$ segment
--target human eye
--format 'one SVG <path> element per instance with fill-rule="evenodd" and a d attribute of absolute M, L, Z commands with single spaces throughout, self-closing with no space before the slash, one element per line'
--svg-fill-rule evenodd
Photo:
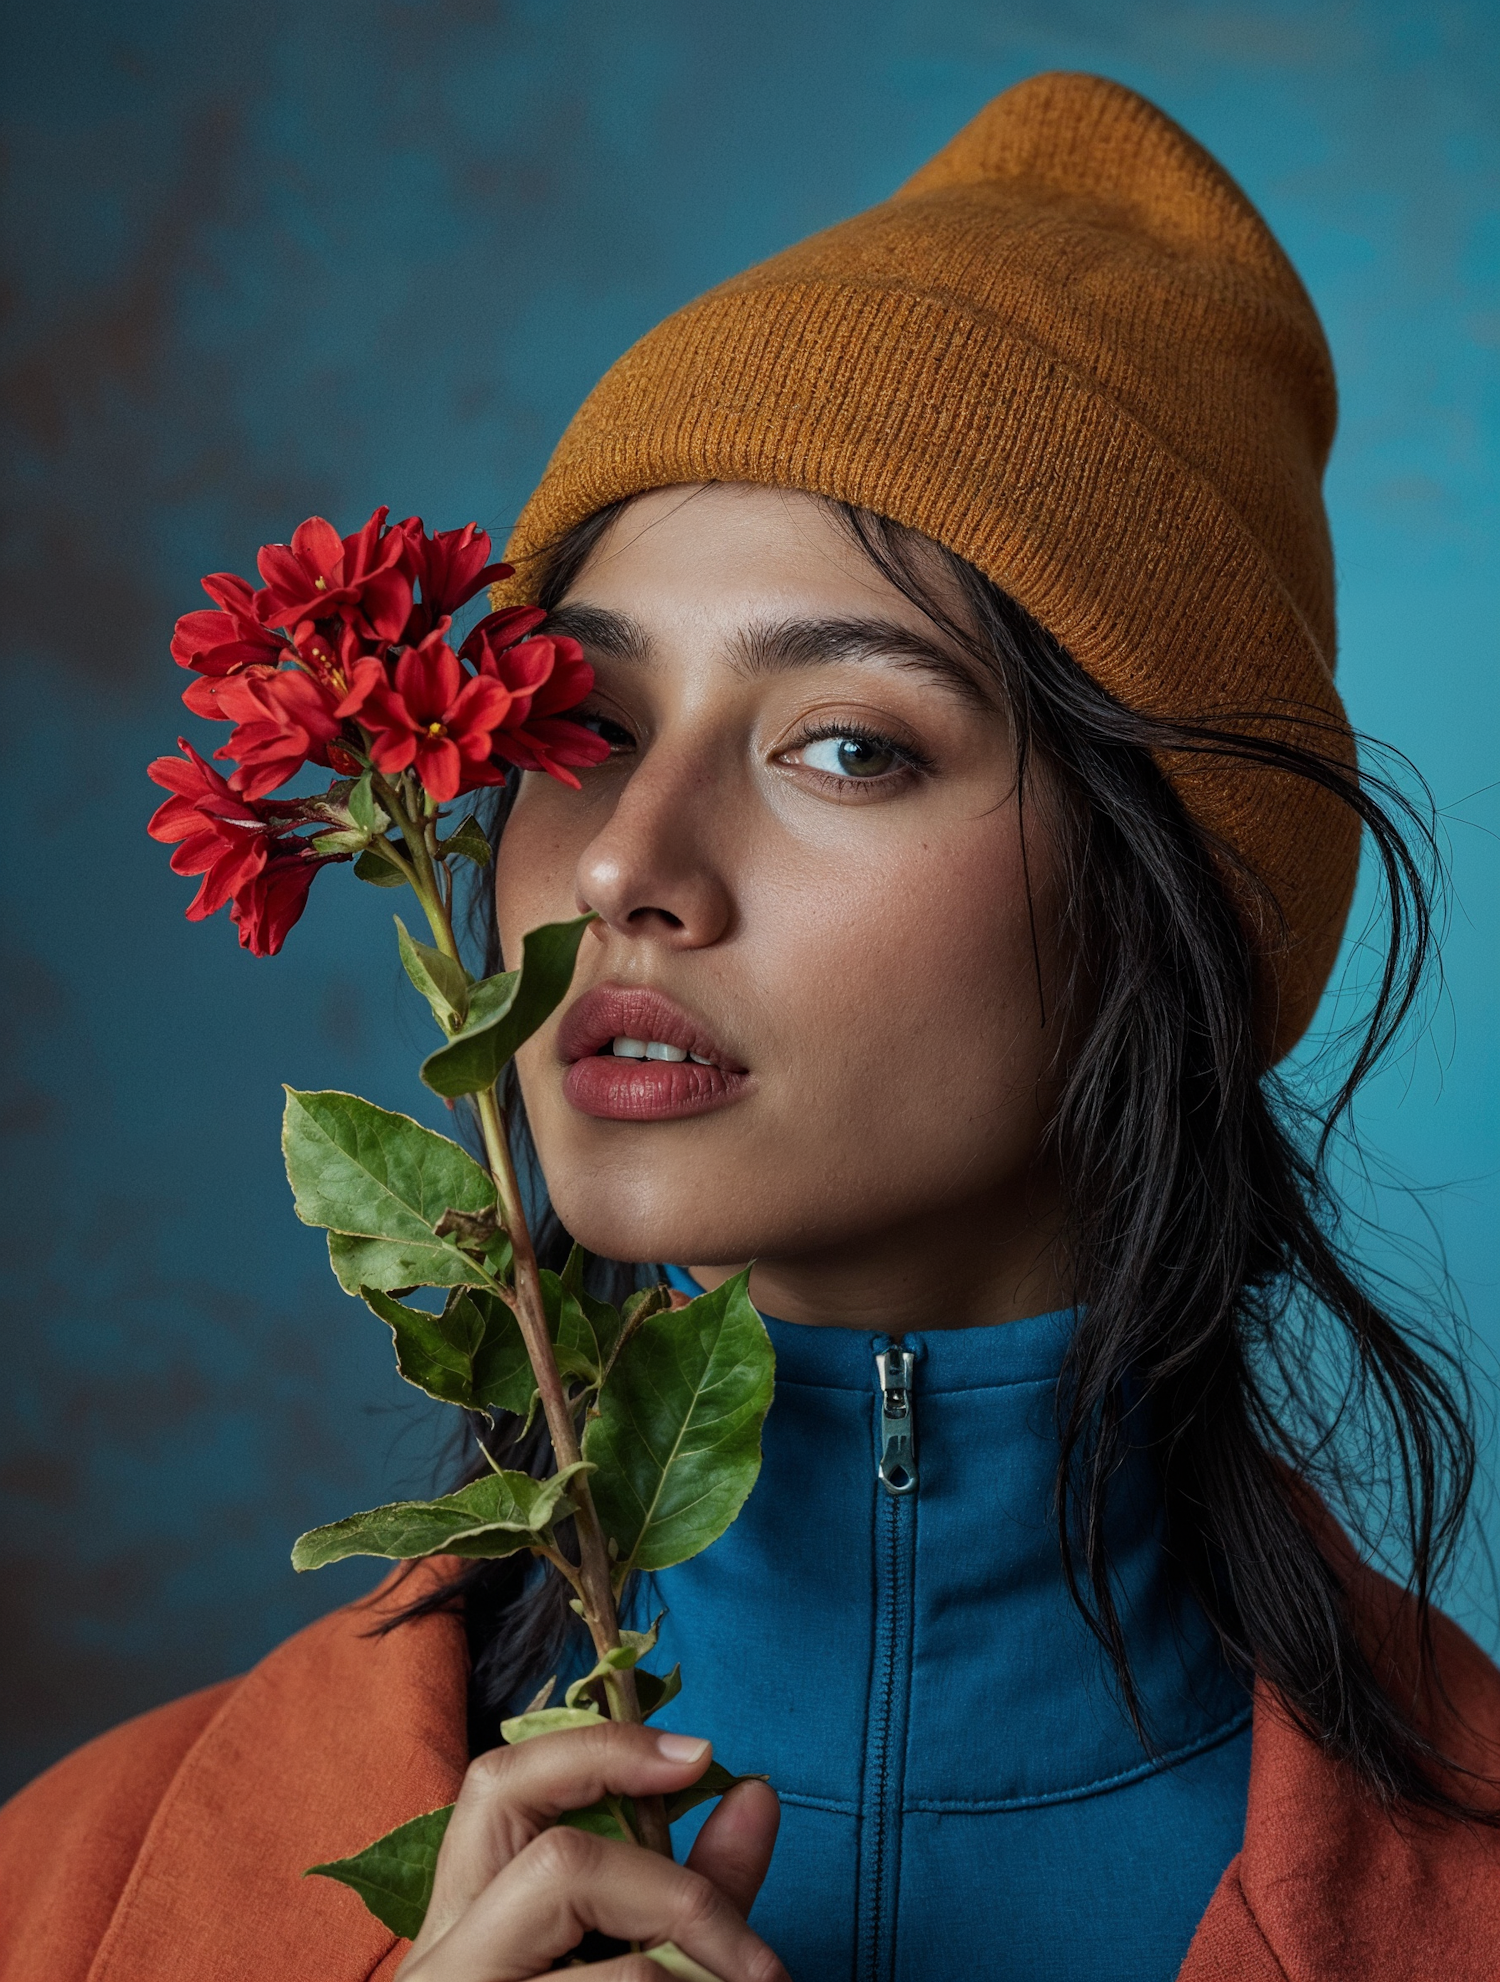
<path fill-rule="evenodd" d="M 910 775 L 926 766 L 914 748 L 874 729 L 851 722 L 828 723 L 808 732 L 780 754 L 783 762 L 817 773 L 821 777 L 836 781 L 845 788 L 905 782 Z"/>
<path fill-rule="evenodd" d="M 594 731 L 610 746 L 612 757 L 619 757 L 635 751 L 637 738 L 623 722 L 599 709 L 586 705 L 572 718 L 583 726 Z"/>

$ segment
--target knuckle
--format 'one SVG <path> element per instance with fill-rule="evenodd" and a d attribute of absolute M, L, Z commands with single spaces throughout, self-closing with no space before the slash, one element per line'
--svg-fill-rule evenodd
<path fill-rule="evenodd" d="M 774 1951 L 763 1943 L 756 1947 L 747 1960 L 745 1967 L 746 1982 L 788 1982 L 786 1970 Z"/>
<path fill-rule="evenodd" d="M 681 1875 L 674 1911 L 678 1924 L 686 1929 L 704 1926 L 715 1920 L 723 1910 L 725 1904 L 717 1887 L 702 1874 L 684 1870 Z"/>
<path fill-rule="evenodd" d="M 609 1760 L 618 1759 L 621 1749 L 634 1746 L 643 1731 L 627 1724 L 610 1721 L 602 1721 L 593 1726 L 572 1731 L 569 1737 L 585 1747 L 591 1761 L 597 1760 L 601 1765 Z"/>
<path fill-rule="evenodd" d="M 572 1826 L 552 1826 L 541 1833 L 527 1846 L 524 1854 L 535 1874 L 547 1882 L 570 1883 L 579 1879 L 591 1869 L 596 1859 L 595 1840 Z"/>
<path fill-rule="evenodd" d="M 512 1750 L 499 1746 L 482 1754 L 471 1761 L 465 1773 L 464 1787 L 481 1794 L 491 1793 L 499 1786 L 511 1769 Z"/>

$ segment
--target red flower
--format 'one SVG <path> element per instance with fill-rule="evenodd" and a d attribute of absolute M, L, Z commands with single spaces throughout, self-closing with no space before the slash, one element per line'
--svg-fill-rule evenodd
<path fill-rule="evenodd" d="M 221 610 L 198 610 L 178 618 L 169 650 L 178 665 L 210 677 L 225 677 L 251 665 L 275 665 L 284 644 L 279 637 L 267 631 L 256 618 L 254 592 L 248 582 L 229 572 L 209 575 L 201 581 L 204 591 L 216 601 Z"/>
<path fill-rule="evenodd" d="M 237 725 L 225 745 L 214 753 L 217 759 L 234 759 L 240 767 L 230 776 L 231 787 L 244 798 L 259 799 L 286 782 L 308 761 L 347 772 L 359 770 L 357 761 L 337 747 L 342 727 L 338 692 L 296 667 L 273 671 L 252 669 L 212 687 L 213 714 Z"/>
<path fill-rule="evenodd" d="M 323 626 L 302 627 L 295 652 L 298 660 L 314 678 L 335 690 L 337 700 L 346 694 L 358 662 L 367 657 L 383 658 L 389 652 L 389 643 L 372 639 L 347 622 L 325 622 Z"/>
<path fill-rule="evenodd" d="M 214 913 L 265 865 L 268 828 L 266 818 L 240 796 L 183 738 L 178 741 L 187 761 L 171 757 L 158 758 L 148 768 L 148 777 L 173 794 L 154 812 L 147 829 L 150 836 L 165 843 L 180 842 L 169 861 L 174 873 L 204 876 L 202 883 L 186 913 L 189 919 L 203 919 Z"/>
<path fill-rule="evenodd" d="M 491 613 L 480 620 L 472 629 L 459 650 L 460 658 L 474 663 L 488 650 L 500 651 L 515 644 L 541 624 L 548 617 L 544 609 L 532 606 L 522 606 Z"/>
<path fill-rule="evenodd" d="M 578 643 L 567 637 L 542 635 L 508 647 L 500 646 L 483 621 L 464 648 L 477 654 L 479 676 L 502 682 L 511 692 L 511 704 L 492 741 L 496 755 L 523 769 L 540 770 L 577 789 L 578 781 L 566 767 L 599 764 L 610 756 L 610 746 L 595 732 L 579 722 L 561 719 L 560 712 L 576 708 L 591 690 L 594 677 Z M 486 782 L 499 782 L 504 774 L 498 769 Z"/>
<path fill-rule="evenodd" d="M 179 874 L 204 877 L 186 913 L 189 919 L 205 919 L 231 900 L 231 916 L 239 924 L 241 945 L 257 955 L 274 955 L 302 911 L 313 874 L 332 857 L 315 856 L 291 831 L 300 821 L 243 799 L 185 740 L 178 739 L 185 758 L 161 757 L 148 766 L 148 777 L 172 794 L 153 814 L 147 830 L 158 841 L 177 844 L 169 865 Z"/>
<path fill-rule="evenodd" d="M 403 568 L 414 585 L 420 585 L 423 625 L 408 628 L 408 638 L 419 638 L 445 617 L 454 614 L 486 585 L 511 575 L 512 567 L 503 563 L 490 564 L 491 538 L 472 523 L 461 529 L 427 535 L 421 518 L 411 517 L 394 527 L 407 538 Z"/>
<path fill-rule="evenodd" d="M 388 509 L 382 505 L 358 533 L 343 539 L 324 518 L 308 518 L 294 532 L 291 545 L 265 545 L 259 553 L 258 566 L 266 587 L 255 598 L 257 616 L 263 625 L 299 628 L 308 622 L 337 616 L 349 620 L 378 640 L 391 643 L 402 637 L 412 605 L 411 583 L 402 567 L 409 544 L 401 528 L 382 533 Z"/>
<path fill-rule="evenodd" d="M 348 696 L 338 706 L 339 717 L 353 717 L 371 734 L 371 762 L 383 773 L 391 777 L 414 765 L 428 793 L 443 804 L 478 784 L 494 781 L 481 775 L 491 755 L 493 731 L 507 716 L 512 698 L 509 689 L 496 678 L 468 675 L 446 640 L 447 619 L 420 643 L 401 652 L 392 677 L 375 657 L 358 663 Z"/>
<path fill-rule="evenodd" d="M 238 926 L 240 945 L 258 958 L 276 955 L 289 931 L 302 915 L 313 879 L 326 860 L 307 851 L 274 854 L 262 869 L 236 895 L 230 909 L 231 920 Z"/>

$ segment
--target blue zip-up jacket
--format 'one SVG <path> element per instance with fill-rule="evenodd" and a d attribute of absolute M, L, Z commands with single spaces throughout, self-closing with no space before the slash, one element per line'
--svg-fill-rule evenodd
<path fill-rule="evenodd" d="M 906 1336 L 893 1357 L 886 1337 L 768 1320 L 778 1366 L 759 1482 L 735 1525 L 700 1557 L 649 1579 L 641 1603 L 668 1609 L 655 1668 L 682 1661 L 683 1690 L 660 1724 L 713 1739 L 717 1757 L 735 1771 L 768 1773 L 783 1803 L 781 1836 L 752 1920 L 799 1982 L 1170 1982 L 1222 1872 L 1242 1842 L 1248 1781 L 1250 1704 L 1199 1610 L 1170 1598 L 1163 1572 L 1159 1495 L 1144 1459 L 1120 1480 L 1112 1517 L 1122 1612 L 1154 1748 L 1148 1756 L 1120 1710 L 1099 1648 L 1066 1593 L 1051 1506 L 1057 1454 L 1055 1398 L 1071 1317 L 1052 1314 L 1010 1324 Z"/>

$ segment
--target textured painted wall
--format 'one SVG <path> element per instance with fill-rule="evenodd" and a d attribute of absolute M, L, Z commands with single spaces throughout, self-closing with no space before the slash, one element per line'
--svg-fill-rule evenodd
<path fill-rule="evenodd" d="M 504 532 L 570 411 L 604 366 L 658 315 L 751 260 L 883 196 L 1001 87 L 1045 66 L 1096 68 L 1146 91 L 1215 149 L 1271 218 L 1320 303 L 1342 371 L 1345 419 L 1330 484 L 1343 583 L 1344 687 L 1357 721 L 1411 753 L 1443 804 L 1457 890 L 1434 1029 L 1374 1090 L 1362 1117 L 1373 1148 L 1424 1195 L 1377 1191 L 1372 1208 L 1393 1236 L 1432 1224 L 1472 1316 L 1477 1367 L 1500 1345 L 1497 1160 L 1496 443 L 1500 433 L 1500 33 L 1489 1 L 939 0 L 541 0 L 57 1 L 7 18 L 8 314 L 1 336 L 7 435 L 3 1118 L 7 1140 L 0 1536 L 0 1789 L 124 1714 L 242 1667 L 305 1618 L 367 1582 L 359 1567 L 299 1583 L 285 1553 L 301 1527 L 431 1480 L 440 1432 L 391 1371 L 382 1332 L 332 1287 L 319 1238 L 293 1220 L 277 1153 L 278 1082 L 345 1086 L 421 1112 L 419 1017 L 391 970 L 386 899 L 335 875 L 278 963 L 247 960 L 227 927 L 184 924 L 185 889 L 141 831 L 152 801 L 141 770 L 179 725 L 166 636 L 204 569 L 249 567 L 255 545 L 316 509 L 353 528 L 377 501 Z M 1483 1600 L 1476 1556 L 1461 1609 Z"/>

